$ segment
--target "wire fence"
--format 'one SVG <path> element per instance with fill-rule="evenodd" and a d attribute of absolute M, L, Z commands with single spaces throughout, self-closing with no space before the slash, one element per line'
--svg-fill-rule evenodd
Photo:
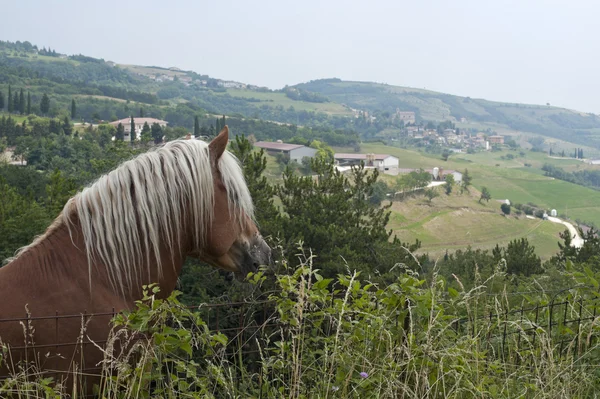
<path fill-rule="evenodd" d="M 597 339 L 600 332 L 600 324 L 598 318 L 600 311 L 600 293 L 594 293 L 588 297 L 578 297 L 557 301 L 553 299 L 547 302 L 504 310 L 490 306 L 478 313 L 474 310 L 475 316 L 460 318 L 452 324 L 457 335 L 468 334 L 473 337 L 477 337 L 488 354 L 488 360 L 501 360 L 505 362 L 520 363 L 540 352 L 541 345 L 546 353 L 551 352 L 555 358 L 570 356 L 575 360 L 581 360 L 580 355 L 597 346 Z"/>
<path fill-rule="evenodd" d="M 478 341 L 486 353 L 486 361 L 498 360 L 505 363 L 524 364 L 542 352 L 548 354 L 548 348 L 555 357 L 571 357 L 576 360 L 582 360 L 582 355 L 598 345 L 600 306 L 600 293 L 592 292 L 583 297 L 572 297 L 530 305 L 524 305 L 508 310 L 489 302 L 470 309 L 468 317 L 457 318 L 452 324 L 452 331 L 458 336 L 470 335 Z M 231 359 L 243 356 L 245 364 L 254 364 L 258 377 L 262 379 L 260 361 L 261 348 L 268 341 L 273 342 L 285 335 L 285 329 L 280 325 L 273 301 L 264 301 L 209 304 L 186 307 L 191 310 L 198 312 L 210 331 L 224 334 L 229 338 L 223 355 Z M 38 345 L 23 345 L 11 349 L 20 349 L 45 351 L 77 346 L 104 345 L 107 341 L 62 342 L 59 338 L 66 322 L 85 322 L 91 318 L 111 320 L 117 313 L 113 310 L 105 313 L 64 315 L 56 311 L 55 315 L 4 319 L 0 319 L 0 334 L 7 323 L 17 323 L 25 325 L 43 322 L 51 326 L 57 341 Z M 80 370 L 84 373 L 99 373 L 98 368 Z M 9 376 L 0 374 L 0 380 Z"/>
<path fill-rule="evenodd" d="M 250 357 L 258 352 L 256 340 L 265 335 L 267 331 L 271 332 L 279 325 L 273 317 L 274 303 L 264 299 L 264 301 L 223 303 L 186 306 L 188 310 L 198 313 L 211 332 L 224 334 L 227 338 L 227 344 L 224 356 L 231 358 L 240 354 Z M 118 312 L 114 309 L 109 312 L 72 314 L 61 314 L 57 310 L 54 315 L 42 316 L 32 316 L 28 314 L 20 318 L 0 318 L 0 344 L 2 330 L 18 328 L 23 330 L 23 344 L 9 346 L 11 352 L 21 351 L 25 353 L 54 353 L 74 351 L 76 349 L 83 351 L 91 347 L 107 345 L 108 339 L 93 340 L 83 334 L 78 337 L 66 341 L 62 338 L 65 331 L 70 331 L 73 336 L 73 326 L 85 326 L 91 319 L 109 324 Z M 33 334 L 37 334 L 43 330 L 45 334 L 52 333 L 52 338 L 45 337 L 44 343 L 36 343 Z M 100 372 L 100 367 L 80 369 L 82 374 L 96 374 Z M 5 371 L 0 367 L 0 380 L 10 377 L 1 371 Z M 29 336 L 29 328 L 34 332 Z M 138 339 L 145 339 L 141 335 Z"/>

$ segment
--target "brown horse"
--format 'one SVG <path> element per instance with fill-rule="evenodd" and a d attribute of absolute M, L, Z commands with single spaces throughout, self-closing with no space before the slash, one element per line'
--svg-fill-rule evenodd
<path fill-rule="evenodd" d="M 258 265 L 270 263 L 271 250 L 259 233 L 253 219 L 253 205 L 239 165 L 234 156 L 225 150 L 228 142 L 228 130 L 226 126 L 210 144 L 197 140 L 177 140 L 126 162 L 70 199 L 59 216 L 42 236 L 20 251 L 12 261 L 0 269 L 0 341 L 10 347 L 9 367 L 0 368 L 0 376 L 16 372 L 12 365 L 22 360 L 34 361 L 43 370 L 53 370 L 58 378 L 72 380 L 74 370 L 91 370 L 102 360 L 102 352 L 88 342 L 104 342 L 109 334 L 111 313 L 133 308 L 135 300 L 141 299 L 143 285 L 158 283 L 161 297 L 167 297 L 175 288 L 179 273 L 186 256 L 197 257 L 215 266 L 243 275 L 256 269 Z M 42 318 L 46 316 L 82 314 L 82 318 Z M 88 345 L 74 345 L 81 335 Z M 6 319 L 22 319 L 28 316 L 29 322 L 10 321 Z M 105 316 L 85 316 L 103 312 Z"/>

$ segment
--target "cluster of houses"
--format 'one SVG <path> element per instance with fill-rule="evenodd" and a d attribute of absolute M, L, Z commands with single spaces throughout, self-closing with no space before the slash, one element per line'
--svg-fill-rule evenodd
<path fill-rule="evenodd" d="M 449 146 L 467 148 L 472 148 L 488 150 L 495 145 L 504 145 L 504 136 L 498 135 L 488 135 L 482 132 L 473 135 L 459 132 L 455 129 L 445 129 L 441 132 L 435 129 L 426 129 L 421 126 L 407 126 L 405 129 L 408 137 L 418 140 L 424 140 L 430 142 L 433 140 L 438 144 L 444 146 Z"/>

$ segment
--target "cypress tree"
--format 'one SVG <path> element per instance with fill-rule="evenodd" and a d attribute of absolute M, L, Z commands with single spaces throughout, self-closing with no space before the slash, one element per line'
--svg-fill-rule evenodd
<path fill-rule="evenodd" d="M 195 116 L 194 121 L 194 135 L 195 137 L 199 137 L 200 135 L 200 131 L 199 120 L 198 116 Z"/>
<path fill-rule="evenodd" d="M 7 106 L 8 112 L 11 113 L 13 112 L 13 101 L 11 88 L 10 84 L 8 90 Z"/>
<path fill-rule="evenodd" d="M 40 110 L 44 115 L 48 112 L 50 107 L 50 103 L 49 98 L 46 93 L 44 93 L 40 103 Z"/>
<path fill-rule="evenodd" d="M 1 112 L 4 108 L 4 95 L 2 91 L 0 91 L 0 110 Z"/>
<path fill-rule="evenodd" d="M 20 90 L 19 99 L 19 111 L 22 115 L 25 114 L 25 98 L 23 89 Z"/>
<path fill-rule="evenodd" d="M 65 134 L 67 135 L 71 135 L 72 133 L 73 128 L 69 120 L 68 116 L 65 116 L 64 118 L 62 127 Z"/>
<path fill-rule="evenodd" d="M 76 104 L 74 99 L 72 99 L 71 106 L 71 119 L 75 119 L 76 115 Z"/>
<path fill-rule="evenodd" d="M 130 141 L 133 143 L 136 139 L 135 122 L 133 116 L 131 116 L 130 133 Z"/>
<path fill-rule="evenodd" d="M 140 107 L 139 113 L 139 117 L 142 118 L 144 117 L 144 112 L 143 108 Z"/>
<path fill-rule="evenodd" d="M 115 136 L 115 140 L 122 141 L 124 140 L 124 125 L 123 127 L 122 123 L 119 123 L 117 127 L 117 130 Z"/>
<path fill-rule="evenodd" d="M 20 103 L 19 96 L 17 92 L 15 92 L 13 96 L 13 111 L 16 112 L 20 112 Z"/>
<path fill-rule="evenodd" d="M 27 107 L 26 111 L 28 115 L 31 114 L 31 97 L 30 92 L 28 92 L 27 99 Z"/>

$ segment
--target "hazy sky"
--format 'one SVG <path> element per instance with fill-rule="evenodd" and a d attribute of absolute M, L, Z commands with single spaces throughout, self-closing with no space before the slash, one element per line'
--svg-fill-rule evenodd
<path fill-rule="evenodd" d="M 600 81 L 598 77 L 600 54 L 600 1 L 509 0 L 460 0 L 312 1 L 276 1 L 248 0 L 244 1 L 114 0 L 95 1 L 73 0 L 21 0 L 3 2 L 0 40 L 28 40 L 40 46 L 48 46 L 67 54 L 83 54 L 123 63 L 179 67 L 221 78 L 277 88 L 319 78 L 334 77 L 350 80 L 373 81 L 428 89 L 454 94 L 500 101 L 551 104 L 600 114 Z"/>

